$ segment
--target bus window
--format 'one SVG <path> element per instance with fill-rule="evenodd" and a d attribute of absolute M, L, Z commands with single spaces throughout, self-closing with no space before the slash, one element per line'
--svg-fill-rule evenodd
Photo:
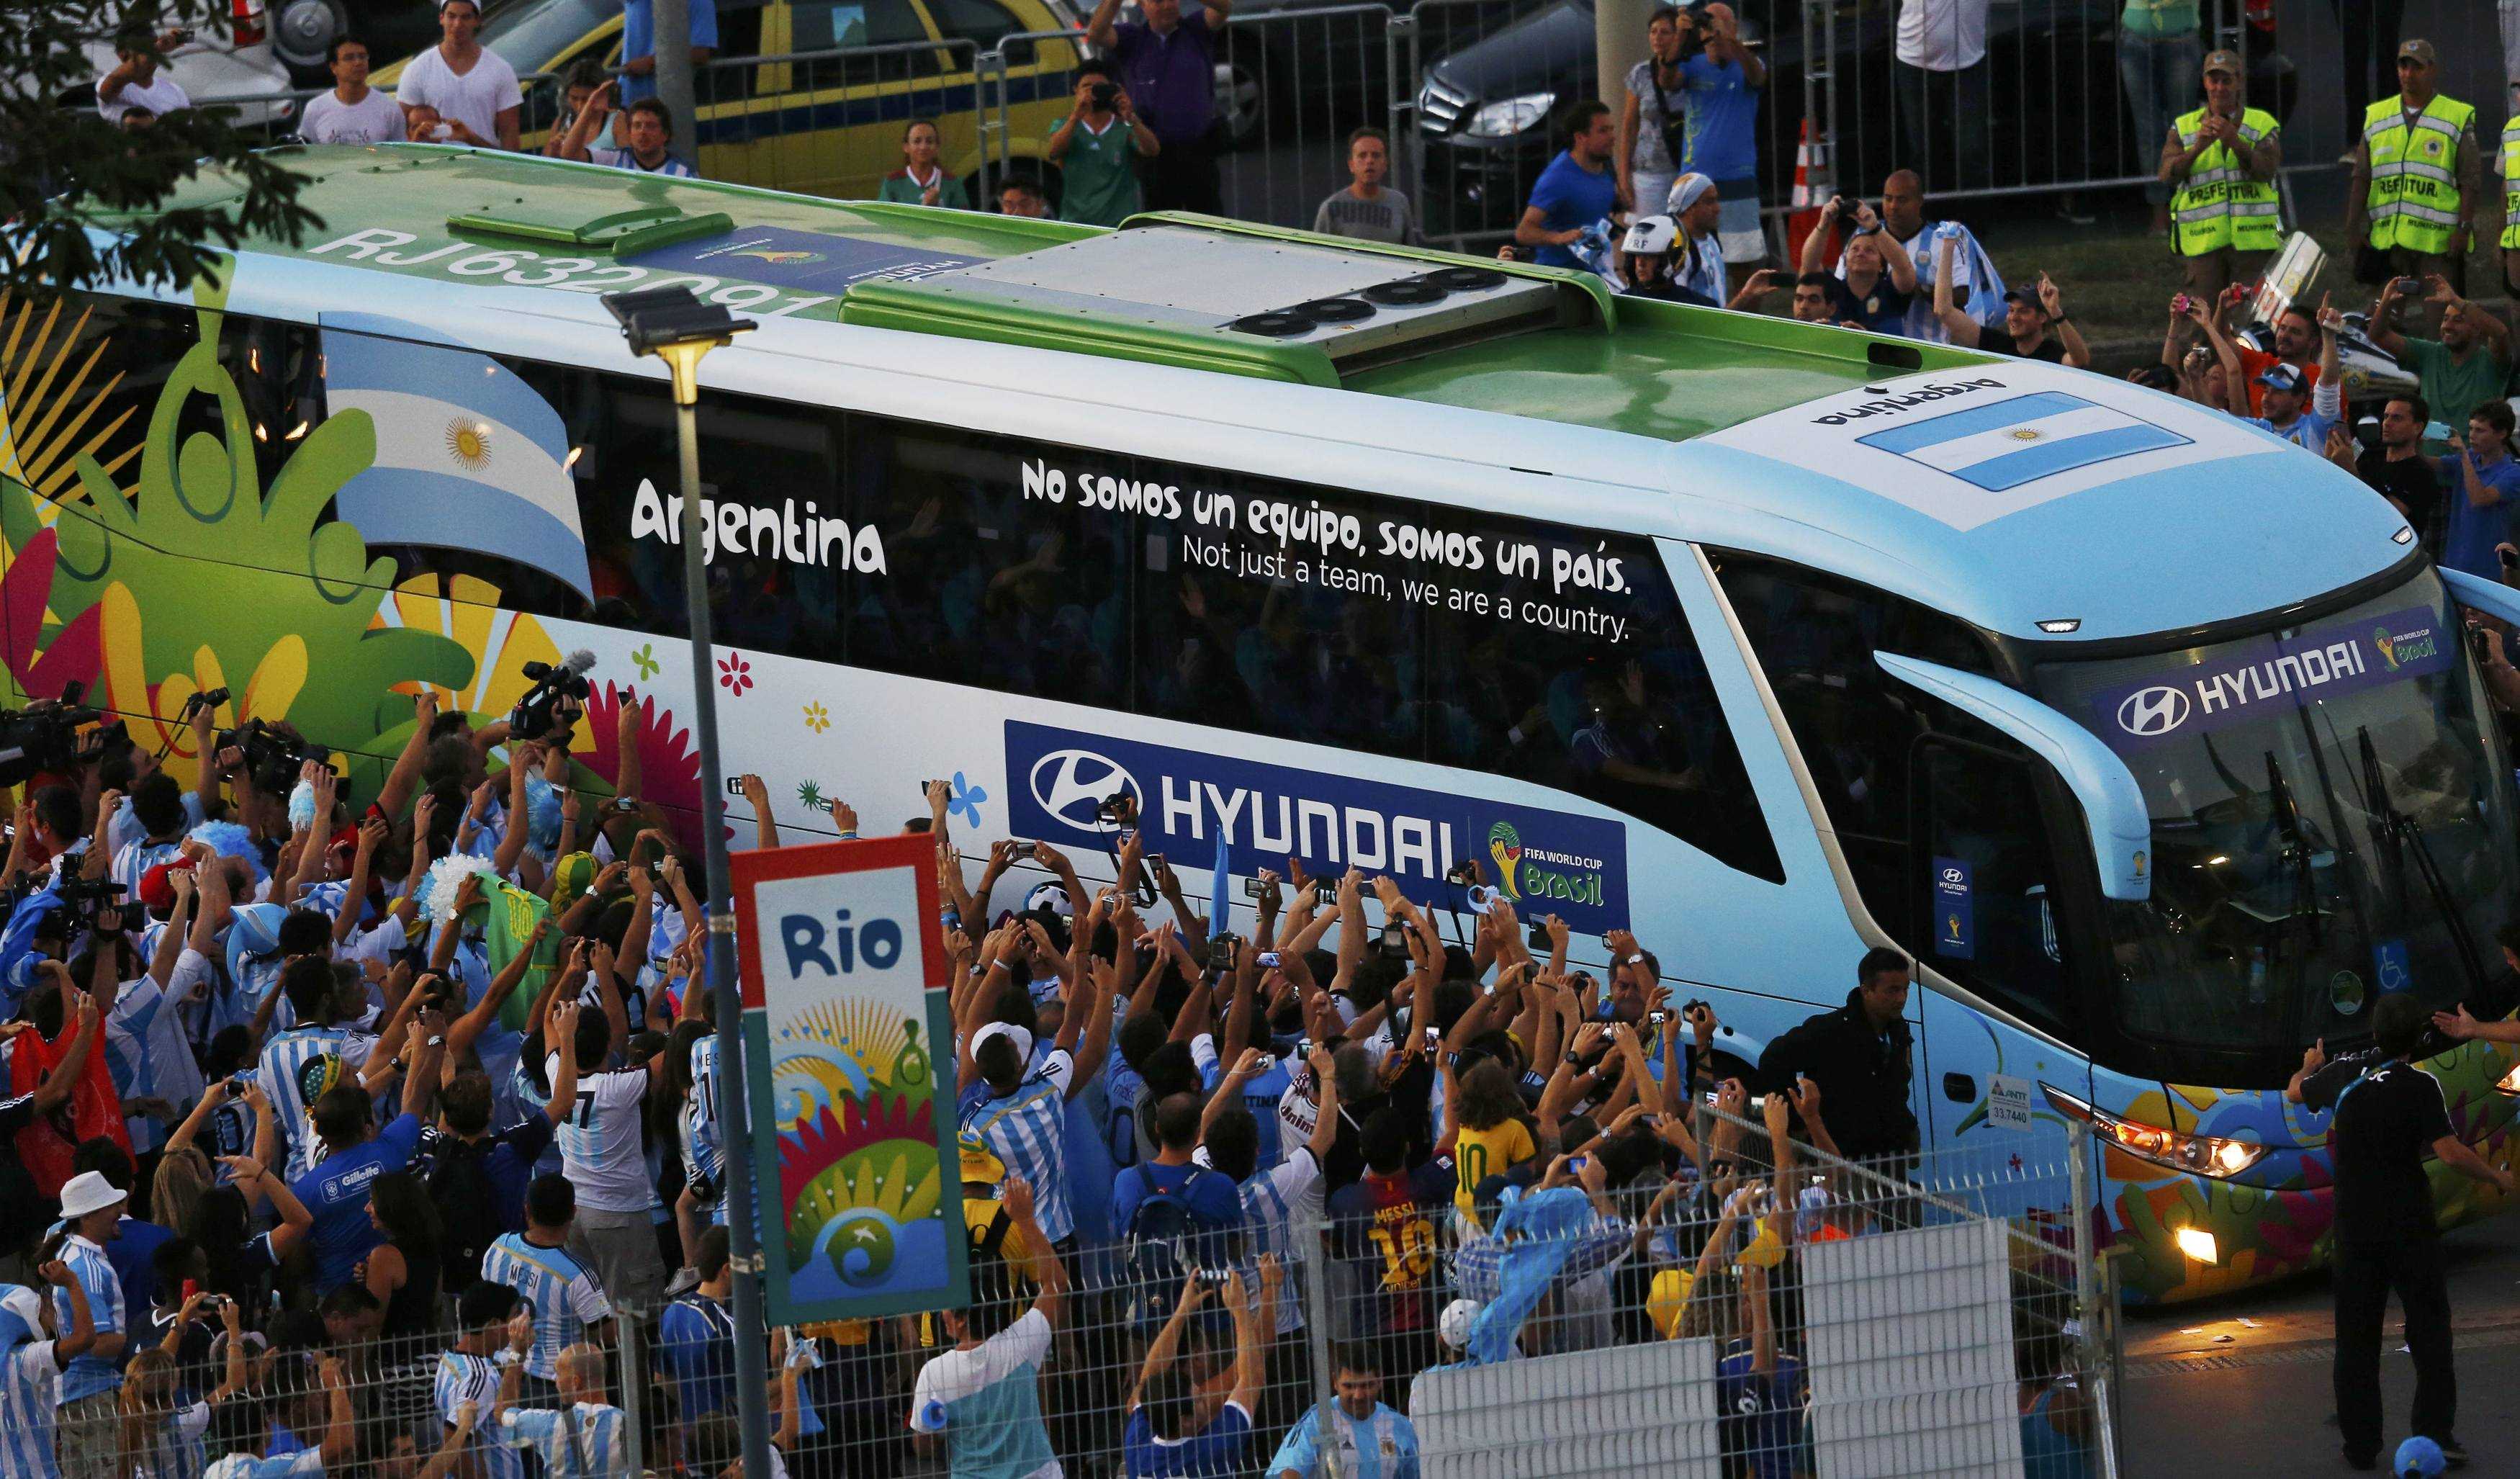
<path fill-rule="evenodd" d="M 1074 509 L 1021 497 L 1014 453 L 993 439 L 908 423 L 859 416 L 852 421 L 850 460 L 851 519 L 882 530 L 888 573 L 859 580 L 848 620 L 848 659 L 858 665 L 1089 704 L 1125 706 L 1128 693 L 1128 520 L 1078 517 Z"/>
<path fill-rule="evenodd" d="M 1421 607 L 1374 594 L 1347 579 L 1348 560 L 1200 532 L 1192 516 L 1143 515 L 1144 602 L 1139 641 L 1141 710 L 1193 722 L 1239 728 L 1413 759 L 1420 752 L 1414 697 L 1420 690 Z M 1227 498 L 1245 509 L 1270 501 L 1350 516 L 1366 529 L 1398 511 L 1415 517 L 1419 507 L 1148 461 L 1138 467 L 1139 481 Z"/>
<path fill-rule="evenodd" d="M 1513 519 L 1477 519 L 1464 524 L 1489 550 L 1536 547 L 1572 553 L 1600 570 L 1617 569 L 1616 584 L 1573 584 L 1554 559 L 1492 579 L 1492 605 L 1449 605 L 1430 611 L 1425 719 L 1430 759 L 1525 778 L 1599 800 L 1680 836 L 1738 871 L 1781 882 L 1781 866 L 1697 646 L 1651 542 Z"/>
<path fill-rule="evenodd" d="M 2050 907 L 2058 888 L 2040 805 L 2026 761 L 1987 746 L 1936 736 L 1914 748 L 1914 862 L 1909 872 L 1912 913 L 1905 936 L 1936 968 L 2026 1020 L 2068 1036 L 2075 1026 L 2064 947 Z"/>
<path fill-rule="evenodd" d="M 1994 738 L 1955 710 L 1928 715 L 1923 695 L 1887 679 L 1872 653 L 1891 650 L 1972 672 L 1993 672 L 1991 650 L 1966 626 L 1924 607 L 1801 567 L 1728 553 L 1718 560 L 1719 579 L 1778 699 L 1853 876 L 1876 921 L 1895 932 L 1911 917 L 1909 778 L 1912 746 L 1921 734 L 1956 730 L 1975 738 Z"/>

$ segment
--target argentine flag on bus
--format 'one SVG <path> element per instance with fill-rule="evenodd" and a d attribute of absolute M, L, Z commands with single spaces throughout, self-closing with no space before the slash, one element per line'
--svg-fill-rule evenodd
<path fill-rule="evenodd" d="M 2187 444 L 2192 439 L 2132 415 L 2068 393 L 2051 391 L 2023 395 L 1858 437 L 1859 443 L 1935 469 L 1990 492 L 2002 492 L 2047 476 L 2121 457 Z"/>
<path fill-rule="evenodd" d="M 336 508 L 372 544 L 407 544 L 478 550 L 549 573 L 592 600 L 590 568 L 567 462 L 567 436 L 560 415 L 518 376 L 489 357 L 470 350 L 412 341 L 429 335 L 421 327 L 369 316 L 323 315 L 327 414 L 366 411 L 374 423 L 377 448 L 374 464 L 342 485 Z"/>

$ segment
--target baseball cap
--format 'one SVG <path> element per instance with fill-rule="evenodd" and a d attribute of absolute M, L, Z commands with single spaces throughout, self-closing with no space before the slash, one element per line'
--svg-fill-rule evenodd
<path fill-rule="evenodd" d="M 2401 1444 L 2392 1459 L 2391 1472 L 2401 1479 L 2434 1479 L 2447 1471 L 2447 1458 L 2438 1443 L 2432 1438 L 2418 1435 L 2409 1437 Z"/>
<path fill-rule="evenodd" d="M 1484 1307 L 1482 1302 L 1467 1298 L 1459 1298 L 1447 1305 L 1439 1319 L 1439 1337 L 1446 1347 L 1465 1351 L 1473 1323 Z"/>
<path fill-rule="evenodd" d="M 1678 236 L 1678 227 L 1671 217 L 1664 215 L 1650 215 L 1638 218 L 1631 226 L 1621 245 L 1621 250 L 1638 255 L 1658 255 L 1670 252 Z"/>
<path fill-rule="evenodd" d="M 2002 298 L 2006 303 L 2016 303 L 2039 312 L 2044 315 L 2047 311 L 2046 306 L 2035 291 L 2024 288 L 2016 288 L 2007 290 Z"/>
<path fill-rule="evenodd" d="M 2431 67 L 2437 63 L 2436 50 L 2427 39 L 2407 39 L 2399 49 L 2397 55 L 2399 60 L 2412 60 Z"/>
<path fill-rule="evenodd" d="M 2302 370 L 2298 367 L 2288 363 L 2278 362 L 2271 367 L 2259 377 L 2257 382 L 2268 387 L 2299 393 L 2306 388 L 2306 379 Z"/>
<path fill-rule="evenodd" d="M 1032 1033 L 1024 1028 L 1001 1021 L 993 1021 L 976 1030 L 971 1039 L 970 1050 L 975 1059 L 982 1046 L 999 1037 L 1006 1037 L 1012 1046 L 1019 1062 L 1029 1063 L 1034 1043 Z"/>
<path fill-rule="evenodd" d="M 2206 54 L 2202 64 L 2202 72 L 2209 74 L 2219 71 L 2236 77 L 2242 75 L 2244 71 L 2241 60 L 2235 52 L 2228 50 L 2217 50 Z"/>

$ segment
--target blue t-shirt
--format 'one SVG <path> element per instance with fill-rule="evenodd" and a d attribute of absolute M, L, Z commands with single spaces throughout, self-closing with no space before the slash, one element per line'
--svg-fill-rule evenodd
<path fill-rule="evenodd" d="M 1739 1342 L 1718 1365 L 1718 1406 L 1725 1454 L 1742 1458 L 1752 1479 L 1790 1479 L 1798 1470 L 1803 1439 L 1804 1395 L 1802 1370 L 1797 1357 L 1779 1352 L 1772 1374 L 1763 1378 L 1752 1370 L 1753 1355 L 1745 1342 Z"/>
<path fill-rule="evenodd" d="M 1615 206 L 1616 173 L 1605 163 L 1598 172 L 1579 165 L 1569 152 L 1561 152 L 1543 171 L 1534 186 L 1529 205 L 1542 211 L 1544 228 L 1552 232 L 1584 229 L 1604 220 Z M 1534 258 L 1538 264 L 1572 268 L 1582 265 L 1567 247 L 1552 244 L 1539 247 Z"/>
<path fill-rule="evenodd" d="M 676 1381 L 679 1411 L 687 1421 L 699 1414 L 734 1411 L 734 1322 L 726 1305 L 696 1290 L 676 1299 L 663 1313 L 658 1340 L 660 1356 Z"/>
<path fill-rule="evenodd" d="M 620 55 L 624 62 L 653 55 L 653 21 L 651 0 L 623 0 L 623 23 Z M 686 0 L 692 46 L 715 50 L 719 43 L 714 0 Z M 624 74 L 619 98 L 622 106 L 656 93 L 653 72 L 647 75 Z"/>
<path fill-rule="evenodd" d="M 325 1157 L 293 1184 L 291 1189 L 313 1216 L 309 1238 L 317 1263 L 315 1286 L 321 1294 L 349 1281 L 358 1263 L 384 1238 L 369 1218 L 370 1188 L 381 1175 L 406 1168 L 418 1144 L 423 1124 L 408 1112 L 395 1118 L 370 1141 Z"/>
<path fill-rule="evenodd" d="M 1124 1472 L 1128 1479 L 1170 1479 L 1174 1476 L 1229 1476 L 1241 1472 L 1252 1430 L 1251 1415 L 1238 1404 L 1229 1401 L 1200 1434 L 1176 1442 L 1161 1441 L 1152 1432 L 1149 1412 L 1143 1405 L 1130 1414 L 1123 1438 Z"/>
<path fill-rule="evenodd" d="M 1740 193 L 1725 187 L 1756 178 L 1755 122 L 1760 89 L 1748 85 L 1744 69 L 1737 61 L 1717 65 L 1703 51 L 1682 63 L 1682 70 L 1688 96 L 1683 169 L 1707 175 L 1727 198 Z"/>
<path fill-rule="evenodd" d="M 2454 454 L 2443 458 L 2438 471 L 2446 508 L 2446 533 L 2439 564 L 2491 581 L 2499 580 L 2499 564 L 2495 553 L 2495 545 L 2512 538 L 2512 515 L 2520 510 L 2520 462 L 2506 455 L 2491 466 L 2478 466 L 2479 480 L 2498 496 L 2498 501 L 2479 508 L 2469 500 L 2462 458 Z"/>
<path fill-rule="evenodd" d="M 136 1310 L 149 1310 L 155 1302 L 153 1256 L 158 1247 L 175 1235 L 171 1230 L 157 1224 L 140 1221 L 126 1215 L 120 1219 L 115 1239 L 105 1246 L 107 1255 L 121 1283 L 127 1307 Z"/>
<path fill-rule="evenodd" d="M 1243 1213 L 1237 1184 L 1221 1172 L 1187 1164 L 1172 1166 L 1149 1160 L 1122 1171 L 1115 1177 L 1111 1206 L 1111 1224 L 1115 1236 L 1127 1237 L 1140 1203 L 1157 1192 L 1182 1195 L 1194 1223 L 1210 1230 L 1239 1227 Z"/>
<path fill-rule="evenodd" d="M 1243 1082 L 1238 1095 L 1257 1125 L 1255 1170 L 1264 1172 L 1273 1169 L 1283 1160 L 1279 1104 L 1293 1083 L 1288 1056 L 1273 1056 L 1269 1069 Z M 1201 1089 L 1212 1094 L 1224 1077 L 1223 1064 L 1212 1061 L 1201 1070 Z M 1267 1050 L 1268 1043 L 1258 1045 Z"/>

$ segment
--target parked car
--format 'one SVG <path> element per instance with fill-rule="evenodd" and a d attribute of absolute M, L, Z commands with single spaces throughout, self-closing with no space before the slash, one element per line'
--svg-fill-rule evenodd
<path fill-rule="evenodd" d="M 1432 231 L 1509 229 L 1539 171 L 1562 145 L 1555 126 L 1564 106 L 1598 94 L 1594 0 L 1556 0 L 1547 8 L 1491 32 L 1458 38 L 1450 46 L 1420 20 L 1420 54 L 1437 58 L 1424 70 L 1417 100 Z M 1988 30 L 1995 186 L 2037 185 L 2150 174 L 2160 141 L 2138 137 L 2122 98 L 2115 49 L 2116 0 L 1993 0 Z M 1870 193 L 1901 160 L 1891 101 L 1894 7 L 1837 0 L 1832 11 L 1840 186 Z M 1808 36 L 1802 0 L 1742 0 L 1743 33 L 1770 68 L 1758 122 L 1763 201 L 1773 206 L 1788 198 L 1805 107 L 1805 62 L 1829 39 Z M 2262 95 L 2288 109 L 2292 88 L 2274 85 L 2290 65 L 2273 55 L 2252 58 L 2254 91 L 2266 67 Z"/>
<path fill-rule="evenodd" d="M 1063 0 L 719 0 L 717 52 L 695 79 L 698 169 L 709 178 L 840 198 L 871 198 L 899 162 L 904 120 L 922 115 L 939 121 L 943 162 L 975 190 L 983 111 L 995 109 L 995 90 L 983 90 L 971 61 L 1012 34 L 1075 27 L 1082 19 Z M 486 15 L 478 39 L 522 75 L 562 75 L 584 60 L 618 67 L 623 19 L 620 0 L 511 0 Z M 1018 46 L 1008 60 L 1008 157 L 1039 177 L 1056 200 L 1058 169 L 1040 157 L 1042 143 L 1069 112 L 1078 48 L 1066 39 Z M 522 123 L 527 148 L 538 148 L 558 119 L 555 86 L 529 95 Z M 409 59 L 376 74 L 375 85 L 391 88 Z"/>
<path fill-rule="evenodd" d="M 331 86 L 329 60 L 334 43 L 345 36 L 356 36 L 368 47 L 371 58 L 400 58 L 435 43 L 439 34 L 433 0 L 274 0 L 269 22 L 274 54 L 289 68 L 299 87 Z"/>

